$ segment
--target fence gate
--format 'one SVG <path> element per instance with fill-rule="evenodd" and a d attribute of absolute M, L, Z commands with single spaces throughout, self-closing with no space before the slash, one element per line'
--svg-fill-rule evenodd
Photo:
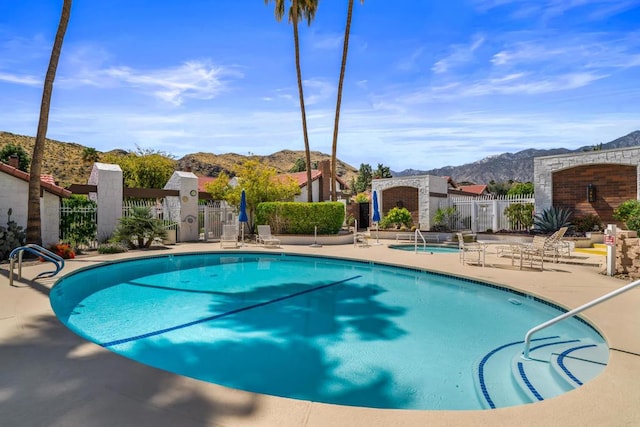
<path fill-rule="evenodd" d="M 451 224 L 451 228 L 457 230 L 471 230 L 475 232 L 483 232 L 489 230 L 497 231 L 499 230 L 524 231 L 527 229 L 520 225 L 512 223 L 505 213 L 505 209 L 513 204 L 534 204 L 535 200 L 533 195 L 526 196 L 518 195 L 493 196 L 481 197 L 458 196 L 450 197 L 450 206 L 455 206 L 457 214 L 455 217 L 455 224 Z"/>
<path fill-rule="evenodd" d="M 199 210 L 198 221 L 201 239 L 207 240 L 212 239 L 219 239 L 222 234 L 223 226 L 225 224 L 233 224 L 237 223 L 237 214 L 234 209 L 229 206 L 225 201 L 209 201 L 204 204 L 199 204 Z"/>

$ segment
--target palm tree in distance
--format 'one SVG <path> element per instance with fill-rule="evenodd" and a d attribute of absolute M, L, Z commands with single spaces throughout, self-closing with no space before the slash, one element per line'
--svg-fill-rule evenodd
<path fill-rule="evenodd" d="M 293 23 L 294 43 L 296 68 L 299 97 L 302 120 L 303 135 L 305 148 L 306 169 L 307 181 L 307 197 L 309 203 L 313 200 L 310 148 L 307 129 L 306 116 L 300 63 L 299 46 L 298 23 L 302 18 L 306 18 L 308 26 L 312 22 L 318 7 L 318 0 L 292 0 L 292 4 L 288 16 L 289 22 Z M 275 4 L 275 16 L 277 21 L 280 22 L 285 12 L 285 0 L 273 0 Z M 265 0 L 266 5 L 272 0 Z"/>
<path fill-rule="evenodd" d="M 334 122 L 334 126 L 332 146 L 331 165 L 331 182 L 330 186 L 331 190 L 331 197 L 332 201 L 337 201 L 336 182 L 337 176 L 336 166 L 337 150 L 338 128 L 342 96 L 342 92 L 348 49 L 353 6 L 354 0 L 349 0 L 343 45 L 343 50 L 340 74 L 338 87 L 336 107 L 336 112 Z M 363 4 L 365 0 L 361 0 L 360 3 Z"/>
<path fill-rule="evenodd" d="M 64 0 L 60 19 L 55 38 L 44 83 L 37 133 L 33 149 L 30 173 L 28 196 L 27 221 L 27 228 L 26 241 L 30 243 L 42 244 L 40 204 L 40 197 L 41 185 L 40 178 L 42 167 L 49 114 L 53 85 L 64 38 L 70 17 L 72 0 Z"/>

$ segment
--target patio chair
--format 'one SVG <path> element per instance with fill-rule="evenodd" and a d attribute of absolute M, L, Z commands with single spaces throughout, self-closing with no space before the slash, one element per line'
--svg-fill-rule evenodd
<path fill-rule="evenodd" d="M 532 243 L 523 245 L 520 248 L 520 270 L 522 268 L 524 261 L 529 261 L 529 268 L 533 268 L 534 263 L 539 262 L 540 264 L 540 269 L 543 270 L 544 264 L 544 256 L 551 251 L 555 254 L 555 249 L 549 246 L 550 242 L 548 237 L 540 236 L 534 236 Z"/>
<path fill-rule="evenodd" d="M 238 232 L 235 224 L 223 224 L 223 233 L 220 239 L 220 248 L 226 248 L 230 247 L 237 248 L 239 244 L 238 239 Z"/>
<path fill-rule="evenodd" d="M 256 239 L 257 244 L 264 246 L 273 246 L 280 247 L 280 239 L 273 237 L 271 233 L 270 225 L 258 225 L 257 228 L 258 233 Z"/>
<path fill-rule="evenodd" d="M 568 227 L 562 227 L 551 235 L 547 240 L 546 246 L 548 247 L 548 251 L 553 251 L 553 259 L 555 263 L 558 258 L 564 256 L 571 257 L 571 247 L 570 242 L 562 240 L 568 229 Z"/>
<path fill-rule="evenodd" d="M 477 263 L 484 267 L 485 265 L 486 245 L 481 243 L 475 242 L 466 242 L 462 233 L 456 233 L 458 241 L 460 262 L 463 264 L 467 261 L 467 254 L 477 254 Z"/>

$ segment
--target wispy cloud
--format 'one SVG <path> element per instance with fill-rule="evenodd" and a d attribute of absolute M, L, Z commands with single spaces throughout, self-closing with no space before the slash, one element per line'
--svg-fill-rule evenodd
<path fill-rule="evenodd" d="M 197 61 L 189 61 L 177 67 L 146 72 L 135 70 L 129 67 L 115 67 L 104 70 L 102 74 L 124 84 L 136 87 L 143 91 L 148 91 L 158 98 L 175 105 L 180 105 L 187 99 L 210 99 L 218 95 L 225 90 L 227 86 L 223 78 L 227 74 L 224 68 L 214 66 L 210 64 Z"/>
<path fill-rule="evenodd" d="M 474 52 L 484 43 L 485 39 L 483 35 L 475 34 L 469 44 L 461 45 L 463 44 L 458 44 L 451 46 L 450 51 L 451 51 L 446 57 L 439 60 L 432 66 L 432 71 L 437 74 L 445 73 L 455 66 L 464 65 L 470 62 L 474 59 Z"/>
<path fill-rule="evenodd" d="M 577 12 L 583 14 L 584 19 L 589 20 L 599 20 L 606 19 L 638 6 L 637 0 L 475 0 L 474 3 L 477 9 L 482 12 L 487 12 L 497 8 L 506 7 L 510 7 L 512 10 L 511 17 L 517 19 L 538 19 L 544 21 L 561 17 L 570 12 Z"/>
<path fill-rule="evenodd" d="M 5 73 L 0 72 L 0 81 L 17 84 L 31 86 L 41 86 L 43 83 L 43 78 L 34 76 L 26 75 L 20 75 Z"/>

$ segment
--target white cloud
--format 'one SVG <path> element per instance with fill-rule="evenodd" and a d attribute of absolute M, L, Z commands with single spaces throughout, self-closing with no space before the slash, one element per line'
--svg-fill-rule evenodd
<path fill-rule="evenodd" d="M 20 75 L 5 73 L 0 72 L 0 81 L 11 83 L 30 86 L 42 86 L 44 81 L 43 78 L 27 75 Z"/>
<path fill-rule="evenodd" d="M 439 74 L 447 72 L 451 68 L 469 63 L 474 60 L 474 53 L 485 41 L 484 36 L 476 34 L 473 37 L 470 43 L 465 45 L 458 44 L 454 45 L 450 48 L 451 52 L 447 57 L 439 60 L 433 65 L 432 70 L 434 73 Z"/>

